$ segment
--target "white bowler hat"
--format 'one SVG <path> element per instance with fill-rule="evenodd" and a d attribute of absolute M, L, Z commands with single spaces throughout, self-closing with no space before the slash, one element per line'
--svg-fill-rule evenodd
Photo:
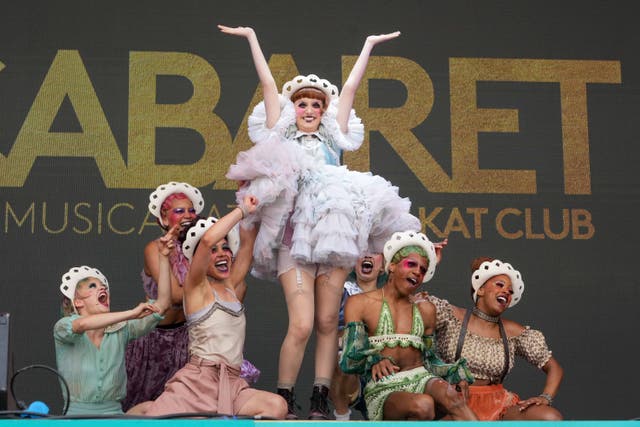
<path fill-rule="evenodd" d="M 403 232 L 395 232 L 387 242 L 385 243 L 383 251 L 385 262 L 385 272 L 389 273 L 389 266 L 394 255 L 402 248 L 410 246 L 417 246 L 423 248 L 427 254 L 429 263 L 428 268 L 422 283 L 425 283 L 432 279 L 435 273 L 437 259 L 434 245 L 424 233 L 412 231 L 405 231 Z"/>
<path fill-rule="evenodd" d="M 206 231 L 218 221 L 218 219 L 214 217 L 210 217 L 205 219 L 199 219 L 194 226 L 193 226 L 187 231 L 186 238 L 182 245 L 182 249 L 183 253 L 188 260 L 191 261 L 196 247 L 198 243 Z M 240 245 L 240 239 L 238 225 L 236 224 L 229 232 L 226 237 L 230 249 L 234 257 L 236 255 Z"/>

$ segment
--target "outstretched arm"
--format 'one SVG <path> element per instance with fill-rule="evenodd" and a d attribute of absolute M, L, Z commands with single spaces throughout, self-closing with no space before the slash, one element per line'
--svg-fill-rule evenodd
<path fill-rule="evenodd" d="M 159 283 L 160 269 L 161 271 L 160 262 L 159 247 L 157 238 L 146 245 L 144 251 L 144 270 L 147 275 L 153 278 L 156 283 Z M 182 285 L 174 274 L 172 272 L 170 276 L 171 280 L 171 304 L 180 305 L 182 304 L 183 290 Z M 151 296 L 147 295 L 147 299 Z"/>
<path fill-rule="evenodd" d="M 122 321 L 143 318 L 157 311 L 157 308 L 152 304 L 144 302 L 139 304 L 134 308 L 129 310 L 117 312 L 112 312 L 81 316 L 72 321 L 72 327 L 73 332 L 78 334 L 90 330 L 101 329 L 111 325 Z"/>
<path fill-rule="evenodd" d="M 236 27 L 234 28 L 221 25 L 217 27 L 224 33 L 243 37 L 248 40 L 255 67 L 262 86 L 266 114 L 267 116 L 266 126 L 271 129 L 276 123 L 280 116 L 280 106 L 277 87 L 260 46 L 254 30 L 249 27 Z"/>
<path fill-rule="evenodd" d="M 360 54 L 343 87 L 339 97 L 338 110 L 336 118 L 342 132 L 346 133 L 348 129 L 347 126 L 350 112 L 352 108 L 356 92 L 366 69 L 371 51 L 376 44 L 398 37 L 401 33 L 398 31 L 388 34 L 374 35 L 368 36 Z"/>
<path fill-rule="evenodd" d="M 247 229 L 241 226 L 239 227 L 240 241 L 240 246 L 237 254 L 234 254 L 235 258 L 230 278 L 232 286 L 233 285 L 240 300 L 244 299 L 239 297 L 241 293 L 243 298 L 246 291 L 245 277 L 249 271 L 253 260 L 253 249 L 259 226 L 258 224 L 254 224 L 251 229 Z"/>
<path fill-rule="evenodd" d="M 206 276 L 211 256 L 211 248 L 226 236 L 234 225 L 238 222 L 246 215 L 255 211 L 259 201 L 253 196 L 247 195 L 244 199 L 242 207 L 238 207 L 233 210 L 221 218 L 204 233 L 193 256 L 189 271 L 185 283 L 185 292 L 190 293 L 193 287 L 201 284 Z"/>

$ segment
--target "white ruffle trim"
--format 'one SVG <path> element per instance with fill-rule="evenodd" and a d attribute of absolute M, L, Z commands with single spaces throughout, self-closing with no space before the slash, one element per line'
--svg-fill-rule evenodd
<path fill-rule="evenodd" d="M 252 113 L 248 119 L 248 133 L 252 142 L 259 144 L 276 136 L 284 137 L 285 133 L 290 126 L 295 124 L 295 111 L 293 103 L 288 99 L 280 95 L 279 97 L 281 110 L 280 116 L 276 124 L 270 129 L 266 127 L 266 111 L 263 101 L 256 105 Z M 341 131 L 336 119 L 338 100 L 331 103 L 323 115 L 321 122 L 341 150 L 355 151 L 362 145 L 364 138 L 364 126 L 360 118 L 356 116 L 355 111 L 351 109 L 347 125 L 348 131 L 346 134 Z"/>
<path fill-rule="evenodd" d="M 347 151 L 355 151 L 361 146 L 364 140 L 364 126 L 360 118 L 356 116 L 354 109 L 351 109 L 347 125 L 348 130 L 346 134 L 341 131 L 336 118 L 337 114 L 338 100 L 331 102 L 328 108 L 323 115 L 321 121 L 340 149 Z"/>
<path fill-rule="evenodd" d="M 276 279 L 277 253 L 282 243 L 285 226 L 290 216 L 293 227 L 293 233 L 290 251 L 292 257 L 300 262 L 323 264 L 351 269 L 364 253 L 381 253 L 384 244 L 394 232 L 409 230 L 419 231 L 421 227 L 420 221 L 410 213 L 410 200 L 399 196 L 397 188 L 380 176 L 348 170 L 345 166 L 311 165 L 301 168 L 308 156 L 297 148 L 297 144 L 286 141 L 278 141 L 279 151 L 273 141 L 257 145 L 241 155 L 226 177 L 252 181 L 236 193 L 240 202 L 246 193 L 258 197 L 259 205 L 258 211 L 243 220 L 245 227 L 256 222 L 261 223 L 254 247 L 254 276 L 267 279 Z M 278 155 L 283 152 L 300 155 L 297 163 L 291 161 L 293 157 Z"/>
<path fill-rule="evenodd" d="M 348 170 L 345 166 L 318 164 L 295 141 L 285 140 L 284 135 L 290 125 L 296 123 L 293 105 L 288 99 L 281 97 L 281 118 L 271 130 L 265 127 L 266 116 L 263 102 L 257 105 L 249 119 L 249 136 L 256 144 L 248 150 L 238 154 L 235 164 L 231 166 L 226 176 L 232 180 L 250 182 L 235 194 L 239 203 L 247 193 L 256 196 L 259 201 L 258 211 L 243 220 L 244 227 L 260 221 L 260 227 L 254 247 L 254 261 L 253 276 L 275 280 L 277 272 L 277 258 L 287 221 L 291 220 L 293 231 L 290 252 L 292 257 L 302 263 L 322 264 L 351 269 L 362 254 L 382 252 L 383 245 L 395 231 L 421 230 L 420 221 L 410 213 L 410 200 L 399 196 L 397 188 L 380 176 Z M 351 110 L 348 134 L 341 133 L 335 118 L 337 103 L 333 102 L 323 116 L 323 123 L 338 145 L 344 150 L 355 150 L 362 144 L 364 126 Z"/>

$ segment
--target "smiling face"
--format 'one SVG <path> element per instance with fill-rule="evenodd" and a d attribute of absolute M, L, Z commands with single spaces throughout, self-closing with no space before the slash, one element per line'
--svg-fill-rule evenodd
<path fill-rule="evenodd" d="M 322 116 L 324 112 L 324 100 L 310 97 L 301 97 L 293 101 L 296 115 L 296 125 L 299 131 L 311 133 L 317 131 L 320 125 Z"/>
<path fill-rule="evenodd" d="M 78 282 L 76 286 L 75 293 L 74 304 L 79 314 L 83 315 L 105 313 L 110 311 L 110 296 L 107 286 L 98 279 L 94 277 L 88 277 Z"/>
<path fill-rule="evenodd" d="M 183 228 L 189 225 L 192 220 L 197 216 L 196 211 L 190 199 L 182 193 L 171 194 L 163 203 L 161 211 L 162 222 L 167 228 L 171 228 L 176 224 L 180 224 Z"/>
<path fill-rule="evenodd" d="M 512 286 L 512 282 L 509 276 L 502 274 L 494 276 L 487 280 L 483 286 L 478 289 L 477 293 L 478 299 L 476 305 L 482 310 L 488 313 L 494 313 L 492 312 L 502 313 L 509 307 L 514 293 Z"/>
<path fill-rule="evenodd" d="M 211 260 L 206 274 L 217 280 L 223 280 L 229 277 L 230 275 L 233 254 L 226 239 L 223 239 L 216 244 L 212 249 L 211 256 Z"/>
<path fill-rule="evenodd" d="M 428 262 L 427 258 L 420 255 L 418 253 L 412 252 L 397 262 L 398 263 L 393 263 L 389 266 L 390 276 L 399 293 L 409 295 L 414 293 L 421 284 L 428 269 Z"/>

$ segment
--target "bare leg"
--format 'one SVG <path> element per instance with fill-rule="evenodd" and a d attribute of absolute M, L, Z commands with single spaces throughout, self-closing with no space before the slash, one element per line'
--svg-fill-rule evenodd
<path fill-rule="evenodd" d="M 261 417 L 276 419 L 284 419 L 287 413 L 287 403 L 282 397 L 276 394 L 264 391 L 257 390 L 247 402 L 238 410 L 238 415 Z"/>
<path fill-rule="evenodd" d="M 145 401 L 147 402 L 142 402 L 136 405 L 129 409 L 126 413 L 128 415 L 145 415 L 147 411 L 147 408 L 154 402 L 152 401 Z"/>
<path fill-rule="evenodd" d="M 427 394 L 422 394 L 399 391 L 390 394 L 384 403 L 383 412 L 383 420 L 433 420 L 435 416 L 435 410 L 434 399 Z"/>
<path fill-rule="evenodd" d="M 331 383 L 329 395 L 335 409 L 335 413 L 338 414 L 343 415 L 348 413 L 351 402 L 351 396 L 357 396 L 360 386 L 359 380 L 357 376 L 343 373 L 340 368 L 336 365 Z"/>
<path fill-rule="evenodd" d="M 560 412 L 554 408 L 549 406 L 538 406 L 534 405 L 529 407 L 525 410 L 521 412 L 519 406 L 515 405 L 507 409 L 505 414 L 502 419 L 505 420 L 533 420 L 556 421 L 562 420 L 563 418 Z"/>
<path fill-rule="evenodd" d="M 287 306 L 289 320 L 287 333 L 283 342 L 280 353 L 278 381 L 279 387 L 293 387 L 297 379 L 304 355 L 306 346 L 313 327 L 314 315 L 314 287 L 313 278 L 301 270 L 293 268 L 279 276 L 284 293 Z"/>
<path fill-rule="evenodd" d="M 443 408 L 448 414 L 452 420 L 479 420 L 475 414 L 467 405 L 462 392 L 457 392 L 454 386 L 441 379 L 437 378 L 429 381 L 425 388 L 425 393 L 431 395 L 437 404 Z"/>
<path fill-rule="evenodd" d="M 341 298 L 343 291 L 344 282 L 348 274 L 346 270 L 337 268 L 326 274 L 320 275 L 316 281 L 316 287 L 315 291 L 316 301 L 316 335 L 317 341 L 315 359 L 315 371 L 316 379 L 326 379 L 329 383 L 333 374 L 337 361 L 338 318 Z"/>

